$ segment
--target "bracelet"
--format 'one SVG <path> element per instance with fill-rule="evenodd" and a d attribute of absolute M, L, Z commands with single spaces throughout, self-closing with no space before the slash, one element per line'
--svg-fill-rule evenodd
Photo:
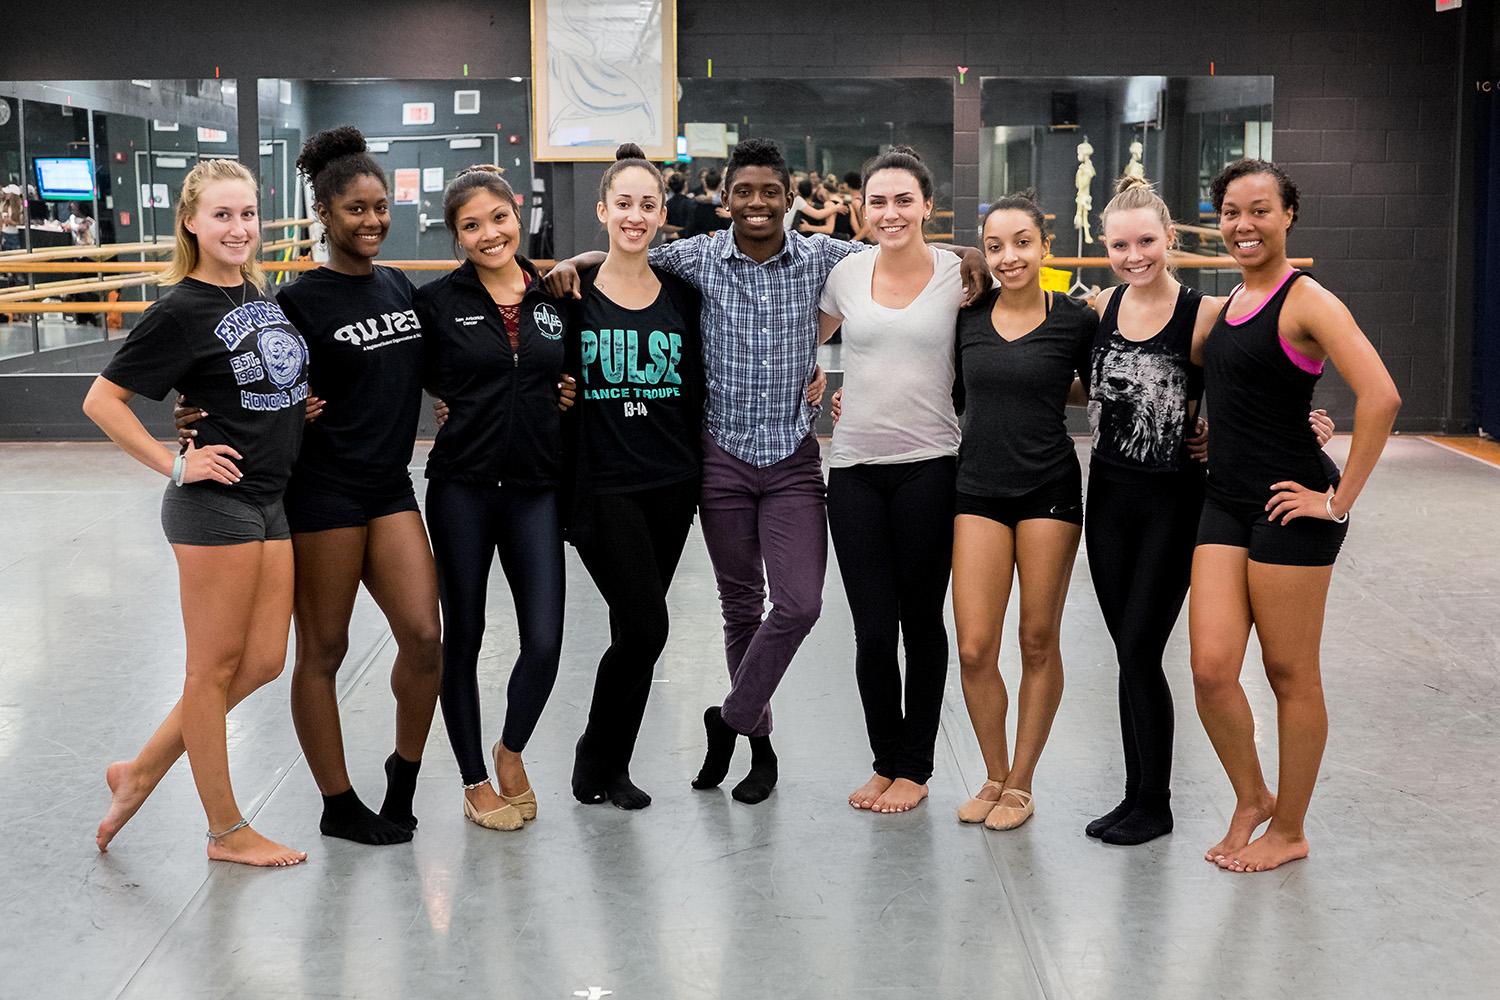
<path fill-rule="evenodd" d="M 174 459 L 171 475 L 171 479 L 174 484 L 179 487 L 184 486 L 184 477 L 186 470 L 186 455 L 180 452 Z"/>
<path fill-rule="evenodd" d="M 1331 504 L 1334 497 L 1334 493 L 1328 493 L 1325 499 L 1325 509 L 1330 519 L 1335 523 L 1343 524 L 1349 521 L 1350 516 L 1350 512 L 1347 511 L 1342 517 L 1338 517 L 1333 514 Z"/>

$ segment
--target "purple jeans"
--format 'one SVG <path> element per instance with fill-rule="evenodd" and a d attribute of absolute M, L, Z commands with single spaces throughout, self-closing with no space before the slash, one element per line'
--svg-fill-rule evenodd
<path fill-rule="evenodd" d="M 800 645 L 819 617 L 827 556 L 826 499 L 818 440 L 810 434 L 791 456 L 760 469 L 727 453 L 705 432 L 700 516 L 702 531 L 716 577 L 724 621 L 726 657 L 732 688 L 722 704 L 722 718 L 732 729 L 747 736 L 764 736 L 772 731 L 770 700 Z M 765 614 L 766 582 L 772 606 Z"/>

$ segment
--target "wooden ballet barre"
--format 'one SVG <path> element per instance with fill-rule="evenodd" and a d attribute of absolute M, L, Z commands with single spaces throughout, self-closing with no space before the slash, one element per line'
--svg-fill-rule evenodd
<path fill-rule="evenodd" d="M 48 261 L 95 257 L 111 257 L 121 254 L 144 253 L 170 253 L 175 245 L 171 242 L 112 244 L 97 246 L 82 246 L 51 248 L 32 252 L 18 251 L 10 251 L 4 256 L 0 256 L 0 262 Z"/>
<path fill-rule="evenodd" d="M 285 218 L 261 223 L 262 230 L 277 228 L 288 228 L 309 226 L 317 220 L 310 218 Z"/>
<path fill-rule="evenodd" d="M 1185 254 L 1173 254 L 1170 262 L 1172 266 L 1180 268 L 1197 268 L 1235 270 L 1239 267 L 1231 257 L 1225 256 L 1206 257 Z M 1108 257 L 1051 257 L 1042 262 L 1044 266 L 1056 268 L 1107 269 L 1111 266 Z M 1309 268 L 1313 266 L 1314 258 L 1289 258 L 1288 263 L 1294 267 Z"/>
<path fill-rule="evenodd" d="M 144 312 L 152 303 L 148 301 L 94 302 L 79 302 L 57 303 L 28 301 L 16 302 L 0 302 L 0 314 L 45 314 L 64 313 L 68 314 L 91 313 L 119 314 Z"/>
<path fill-rule="evenodd" d="M 1180 232 L 1192 233 L 1204 239 L 1212 239 L 1224 242 L 1223 236 L 1220 229 L 1204 226 L 1180 223 L 1174 223 L 1174 228 Z"/>
<path fill-rule="evenodd" d="M 260 248 L 261 253 L 277 252 L 284 249 L 311 246 L 318 242 L 311 239 L 285 239 L 264 244 Z"/>
<path fill-rule="evenodd" d="M 158 282 L 161 276 L 156 273 L 133 273 L 117 279 L 81 279 L 73 281 L 54 281 L 34 286 L 0 290 L 0 304 L 20 301 L 37 300 L 56 295 L 86 294 L 91 292 L 113 290 Z"/>

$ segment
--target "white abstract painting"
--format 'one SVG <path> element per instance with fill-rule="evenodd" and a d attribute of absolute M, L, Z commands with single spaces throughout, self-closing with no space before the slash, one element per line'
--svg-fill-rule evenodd
<path fill-rule="evenodd" d="M 612 160 L 617 146 L 624 141 L 636 141 L 651 158 L 667 158 L 675 154 L 676 111 L 675 0 L 533 0 L 533 116 L 534 158 L 540 160 Z"/>

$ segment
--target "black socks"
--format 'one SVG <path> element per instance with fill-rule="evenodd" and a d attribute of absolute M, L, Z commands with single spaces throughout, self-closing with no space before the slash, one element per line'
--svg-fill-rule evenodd
<path fill-rule="evenodd" d="M 324 835 L 377 846 L 410 842 L 414 836 L 412 831 L 378 815 L 369 809 L 351 788 L 344 792 L 331 796 L 323 796 L 324 808 L 319 829 Z"/>
<path fill-rule="evenodd" d="M 749 737 L 752 753 L 752 763 L 749 772 L 732 790 L 732 796 L 738 801 L 748 804 L 755 804 L 765 800 L 774 788 L 778 779 L 778 759 L 771 745 L 769 736 Z"/>
<path fill-rule="evenodd" d="M 711 706 L 703 713 L 707 739 L 707 749 L 702 768 L 691 784 L 694 789 L 705 790 L 718 787 L 726 777 L 733 757 L 738 734 L 723 721 L 719 706 Z"/>
<path fill-rule="evenodd" d="M 418 824 L 412 808 L 412 804 L 421 761 L 407 761 L 394 751 L 388 758 L 384 765 L 387 778 L 387 791 L 379 816 L 409 831 L 414 831 Z"/>
<path fill-rule="evenodd" d="M 1087 836 L 1098 839 L 1108 829 L 1126 817 L 1134 807 L 1137 795 L 1135 791 L 1127 788 L 1124 799 L 1113 809 L 1104 815 L 1088 823 L 1085 829 Z"/>
<path fill-rule="evenodd" d="M 1140 845 L 1171 832 L 1173 828 L 1173 818 L 1170 806 L 1170 792 L 1154 793 L 1142 792 L 1137 797 L 1133 808 L 1125 817 L 1102 833 L 1099 839 L 1108 844 L 1129 846 Z"/>
<path fill-rule="evenodd" d="M 612 777 L 602 777 L 609 770 L 587 760 L 583 752 L 584 738 L 580 738 L 575 753 L 575 761 L 571 783 L 575 799 L 584 804 L 599 804 L 611 802 L 619 808 L 627 810 L 637 810 L 649 806 L 652 800 L 650 795 L 632 782 L 627 769 L 619 772 Z"/>

